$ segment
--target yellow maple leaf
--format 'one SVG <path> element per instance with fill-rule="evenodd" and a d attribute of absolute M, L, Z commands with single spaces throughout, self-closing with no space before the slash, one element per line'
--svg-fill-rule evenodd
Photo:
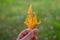
<path fill-rule="evenodd" d="M 30 3 L 30 6 L 28 10 L 28 14 L 26 19 L 24 23 L 26 26 L 27 24 L 27 27 L 31 30 L 36 27 L 36 25 L 40 24 L 41 22 L 42 21 L 38 22 L 37 19 L 36 15 L 35 13 L 33 17 L 32 12 L 32 5 Z"/>

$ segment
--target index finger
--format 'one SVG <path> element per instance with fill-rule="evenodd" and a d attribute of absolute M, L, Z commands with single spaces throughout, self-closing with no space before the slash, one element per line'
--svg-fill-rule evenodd
<path fill-rule="evenodd" d="M 17 39 L 18 40 L 22 38 L 27 34 L 29 34 L 27 33 L 31 31 L 28 29 L 23 30 L 18 36 Z"/>

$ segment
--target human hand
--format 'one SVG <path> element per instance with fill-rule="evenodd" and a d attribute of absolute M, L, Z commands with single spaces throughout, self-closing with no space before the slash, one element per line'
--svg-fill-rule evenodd
<path fill-rule="evenodd" d="M 38 33 L 38 29 L 28 30 L 30 29 L 26 29 L 24 30 L 18 35 L 17 40 L 38 40 L 37 36 L 36 35 L 37 31 Z"/>

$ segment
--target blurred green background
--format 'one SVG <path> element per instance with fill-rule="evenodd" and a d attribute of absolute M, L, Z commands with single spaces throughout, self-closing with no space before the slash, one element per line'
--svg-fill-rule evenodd
<path fill-rule="evenodd" d="M 26 28 L 26 26 L 24 24 L 24 20 L 26 19 L 27 13 L 30 3 L 32 3 L 33 7 L 33 14 L 35 12 L 37 15 L 37 19 L 42 21 L 41 25 L 38 25 L 37 28 L 41 31 L 37 33 L 38 39 L 41 40 L 60 40 L 60 0 L 0 0 L 0 40 L 16 40 L 17 37 L 20 32 Z"/>

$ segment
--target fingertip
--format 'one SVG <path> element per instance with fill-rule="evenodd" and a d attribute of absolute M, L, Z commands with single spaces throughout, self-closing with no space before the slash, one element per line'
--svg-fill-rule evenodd
<path fill-rule="evenodd" d="M 38 32 L 40 31 L 36 28 L 32 31 Z"/>
<path fill-rule="evenodd" d="M 39 30 L 35 28 L 33 31 L 34 33 L 35 34 L 40 31 L 41 30 Z"/>

